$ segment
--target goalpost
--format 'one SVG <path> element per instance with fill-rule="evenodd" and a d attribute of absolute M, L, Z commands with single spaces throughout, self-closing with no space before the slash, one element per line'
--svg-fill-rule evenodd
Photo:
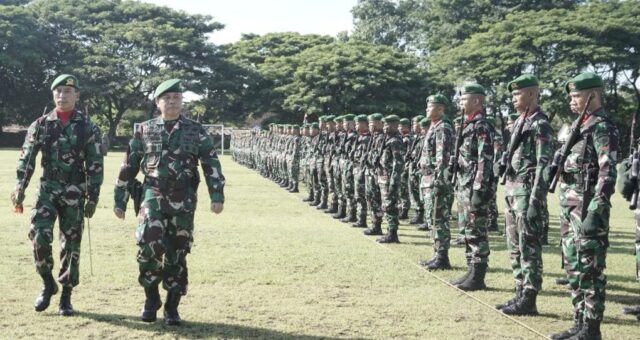
<path fill-rule="evenodd" d="M 219 150 L 221 155 L 224 155 L 225 143 L 225 134 L 226 130 L 223 124 L 202 124 L 202 125 L 210 136 L 212 136 L 214 143 L 214 149 Z M 137 132 L 139 132 L 140 127 L 141 123 L 134 123 L 133 130 L 133 136 Z"/>

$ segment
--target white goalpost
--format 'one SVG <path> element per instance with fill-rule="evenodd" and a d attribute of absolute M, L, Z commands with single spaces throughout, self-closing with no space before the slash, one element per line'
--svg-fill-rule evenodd
<path fill-rule="evenodd" d="M 226 130 L 223 124 L 202 124 L 202 125 L 210 136 L 212 136 L 214 143 L 214 149 L 219 150 L 221 155 L 224 155 L 225 135 Z M 134 123 L 133 130 L 133 136 L 137 132 L 139 132 L 140 127 L 141 123 Z"/>

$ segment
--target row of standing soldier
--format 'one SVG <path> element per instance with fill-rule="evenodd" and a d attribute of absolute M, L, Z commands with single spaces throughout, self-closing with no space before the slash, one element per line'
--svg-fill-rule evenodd
<path fill-rule="evenodd" d="M 269 130 L 247 135 L 234 141 L 234 159 L 255 169 L 293 192 L 297 192 L 299 165 L 308 194 L 304 201 L 356 227 L 365 228 L 365 235 L 382 235 L 382 219 L 386 219 L 388 232 L 377 241 L 385 244 L 398 242 L 398 220 L 407 218 L 409 207 L 415 208 L 414 222 L 423 230 L 431 230 L 434 247 L 432 259 L 419 262 L 429 270 L 451 270 L 448 252 L 451 241 L 449 223 L 454 196 L 457 202 L 458 242 L 465 246 L 466 274 L 451 282 L 461 289 L 469 291 L 484 289 L 490 251 L 487 232 L 497 229 L 496 187 L 499 181 L 505 188 L 505 229 L 515 288 L 514 298 L 495 307 L 508 315 L 538 315 L 536 299 L 543 280 L 542 246 L 547 243 L 548 233 L 547 192 L 553 192 L 559 182 L 561 244 L 566 278 L 556 282 L 569 285 L 572 297 L 574 325 L 567 331 L 551 335 L 553 339 L 596 339 L 600 337 L 600 325 L 603 316 L 606 280 L 604 272 L 608 241 L 610 201 L 617 175 L 618 131 L 602 107 L 603 80 L 594 73 L 583 73 L 565 83 L 572 111 L 579 115 L 562 147 L 555 152 L 554 135 L 548 117 L 539 106 L 539 81 L 534 75 L 523 75 L 507 84 L 517 114 L 510 118 L 509 134 L 503 143 L 493 121 L 484 111 L 485 88 L 477 84 L 464 85 L 460 93 L 460 116 L 452 123 L 445 113 L 449 100 L 440 94 L 428 96 L 426 117 L 416 116 L 412 121 L 379 114 L 364 115 L 322 116 L 318 122 L 300 126 L 271 125 Z M 640 170 L 640 155 L 625 162 L 623 195 L 629 200 L 637 200 L 638 174 Z M 636 212 L 638 239 L 635 245 L 640 246 L 640 208 Z M 640 307 L 627 307 L 624 313 L 640 316 Z M 369 213 L 371 225 L 366 222 Z M 414 134 L 409 134 L 411 124 Z"/>

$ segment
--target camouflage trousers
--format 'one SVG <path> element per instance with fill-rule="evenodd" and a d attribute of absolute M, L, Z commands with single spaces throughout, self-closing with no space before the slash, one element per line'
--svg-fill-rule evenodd
<path fill-rule="evenodd" d="M 384 215 L 382 208 L 382 203 L 381 190 L 378 181 L 377 177 L 372 169 L 367 169 L 366 174 L 366 195 L 367 205 L 371 213 L 373 223 L 379 223 Z"/>
<path fill-rule="evenodd" d="M 422 197 L 423 197 L 421 191 L 422 173 L 416 167 L 412 165 L 409 172 L 409 190 L 411 203 L 409 204 L 414 208 L 416 212 L 421 212 L 424 208 L 424 203 Z"/>
<path fill-rule="evenodd" d="M 387 222 L 389 231 L 397 230 L 399 225 L 399 221 L 398 217 L 399 213 L 398 206 L 400 189 L 400 185 L 392 186 L 391 184 L 391 180 L 388 175 L 378 175 L 377 178 L 380 189 L 382 204 L 382 211 L 384 212 L 384 216 Z"/>
<path fill-rule="evenodd" d="M 325 157 L 324 162 L 324 169 L 326 181 L 326 197 L 328 198 L 335 199 L 335 183 L 332 162 L 328 160 L 330 159 L 327 157 Z M 323 197 L 325 194 L 324 189 L 323 191 Z"/>
<path fill-rule="evenodd" d="M 334 189 L 332 197 L 332 202 L 339 204 L 343 203 L 342 180 L 342 173 L 340 163 L 341 160 L 337 157 L 333 158 L 331 166 L 332 178 L 333 183 L 331 185 Z"/>
<path fill-rule="evenodd" d="M 353 169 L 353 175 L 355 188 L 354 196 L 355 200 L 355 204 L 354 209 L 358 209 L 357 210 L 358 221 L 365 221 L 368 207 L 367 204 L 366 175 L 365 174 L 367 170 L 363 167 L 355 166 Z"/>
<path fill-rule="evenodd" d="M 341 167 L 340 165 L 342 184 L 341 183 L 342 200 L 342 204 L 347 208 L 347 212 L 351 212 L 353 209 L 357 209 L 355 203 L 355 192 L 353 170 L 353 163 L 349 160 L 341 160 Z"/>
<path fill-rule="evenodd" d="M 498 227 L 498 220 L 499 214 L 497 204 L 497 191 L 498 179 L 494 178 L 491 183 L 490 188 L 490 192 L 488 216 L 488 227 Z"/>
<path fill-rule="evenodd" d="M 531 193 L 530 190 L 525 191 L 519 190 L 518 196 L 506 196 L 506 209 L 505 214 L 507 247 L 509 252 L 513 274 L 516 285 L 528 289 L 540 290 L 542 285 L 543 264 L 541 239 L 543 226 L 542 221 L 542 217 L 540 214 L 536 219 L 530 220 L 526 217 Z M 507 192 L 513 191 L 512 187 L 517 186 L 521 188 L 525 184 L 519 183 L 508 182 L 506 188 Z"/>
<path fill-rule="evenodd" d="M 297 185 L 299 180 L 300 168 L 300 162 L 299 158 L 295 157 L 292 157 L 287 165 L 288 171 L 289 182 Z"/>
<path fill-rule="evenodd" d="M 580 315 L 585 319 L 602 320 L 605 307 L 605 290 L 607 279 L 604 273 L 608 243 L 609 217 L 609 209 L 604 209 L 603 213 L 599 215 L 600 225 L 596 226 L 599 234 L 607 236 L 595 238 L 585 237 L 582 228 L 583 216 L 586 216 L 586 208 L 583 212 L 582 199 L 572 198 L 570 202 L 567 198 L 568 194 L 576 191 L 563 188 L 560 193 L 561 210 L 560 217 L 560 229 L 562 241 L 563 256 L 563 262 L 572 290 L 571 296 L 575 314 Z"/>
<path fill-rule="evenodd" d="M 48 182 L 41 184 L 38 192 L 36 204 L 31 213 L 30 230 L 28 236 L 32 243 L 33 256 L 37 272 L 41 275 L 49 274 L 53 269 L 54 263 L 52 251 L 54 221 L 59 217 L 59 235 L 61 247 L 60 254 L 60 266 L 58 281 L 64 286 L 73 287 L 79 284 L 79 263 L 82 235 L 84 227 L 84 201 L 80 187 L 75 185 L 66 185 L 59 183 Z"/>
<path fill-rule="evenodd" d="M 636 266 L 636 277 L 639 282 L 640 280 L 640 209 L 636 209 L 635 211 L 636 231 L 635 246 Z"/>
<path fill-rule="evenodd" d="M 180 293 L 185 296 L 188 286 L 188 272 L 186 258 L 191 249 L 193 242 L 193 222 L 196 203 L 192 200 L 189 207 L 185 206 L 181 209 L 174 209 L 163 196 L 153 193 L 154 189 L 144 186 L 144 201 L 138 217 L 139 223 L 135 236 L 139 249 L 137 256 L 137 261 L 139 265 L 139 282 L 144 288 L 156 285 L 162 281 L 164 290 Z M 190 193 L 191 197 L 195 197 L 195 193 L 189 188 Z"/>
<path fill-rule="evenodd" d="M 465 243 L 465 256 L 468 263 L 488 263 L 488 258 L 490 253 L 489 244 L 487 233 L 488 221 L 487 217 L 489 208 L 488 204 L 474 207 L 471 203 L 471 198 L 472 190 L 470 186 L 459 186 L 457 191 L 458 213 L 458 225 L 464 231 Z M 485 193 L 487 197 L 490 193 Z"/>
<path fill-rule="evenodd" d="M 317 182 L 317 190 L 315 190 L 315 194 L 319 199 L 323 198 L 322 199 L 326 200 L 327 196 L 328 196 L 329 188 L 327 176 L 327 172 L 325 166 L 324 159 L 320 158 L 322 159 L 316 160 L 316 168 L 317 174 L 316 178 Z M 316 185 L 313 186 L 316 187 Z"/>
<path fill-rule="evenodd" d="M 398 209 L 402 210 L 406 210 L 408 211 L 411 207 L 411 200 L 409 188 L 409 172 L 408 168 L 405 168 L 401 176 L 401 180 L 399 190 Z"/>
<path fill-rule="evenodd" d="M 450 247 L 450 242 L 451 236 L 449 223 L 451 215 L 451 207 L 450 203 L 453 199 L 453 191 L 449 188 L 442 188 L 436 192 L 433 186 L 433 178 L 430 176 L 423 176 L 421 188 L 424 201 L 425 222 L 431 227 L 431 232 L 434 242 L 434 252 L 443 251 L 447 251 Z"/>

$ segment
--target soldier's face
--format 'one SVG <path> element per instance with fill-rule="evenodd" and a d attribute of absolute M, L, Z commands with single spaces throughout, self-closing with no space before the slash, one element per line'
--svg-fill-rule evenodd
<path fill-rule="evenodd" d="M 369 127 L 370 131 L 378 131 L 382 130 L 383 123 L 380 121 L 370 121 L 369 123 Z"/>
<path fill-rule="evenodd" d="M 394 123 L 384 123 L 383 129 L 384 133 L 390 133 L 397 132 L 398 130 L 398 124 Z"/>
<path fill-rule="evenodd" d="M 322 130 L 326 130 L 327 126 L 326 122 L 323 121 L 319 123 L 319 128 Z"/>
<path fill-rule="evenodd" d="M 319 129 L 315 128 L 310 131 L 312 132 L 310 132 L 312 137 L 314 137 L 318 135 L 319 133 Z"/>
<path fill-rule="evenodd" d="M 461 96 L 459 107 L 464 110 L 467 114 L 474 113 L 482 108 L 482 103 L 481 96 L 476 94 L 466 94 Z"/>
<path fill-rule="evenodd" d="M 409 134 L 411 130 L 410 127 L 410 125 L 401 125 L 400 130 L 400 132 L 404 135 Z"/>
<path fill-rule="evenodd" d="M 437 104 L 433 103 L 429 103 L 426 110 L 426 115 L 428 119 L 435 120 L 440 119 L 443 114 L 444 110 L 444 106 L 442 105 Z"/>
<path fill-rule="evenodd" d="M 178 117 L 178 116 L 182 110 L 182 93 L 176 92 L 168 92 L 157 98 L 156 99 L 156 104 L 161 113 L 165 116 L 172 118 Z"/>
<path fill-rule="evenodd" d="M 80 93 L 74 87 L 68 86 L 57 86 L 53 91 L 53 98 L 56 106 L 56 110 L 63 112 L 67 112 L 73 110 L 79 98 Z"/>
<path fill-rule="evenodd" d="M 584 109 L 586 105 L 589 94 L 593 91 L 589 89 L 588 90 L 576 91 L 572 91 L 570 94 L 570 105 L 572 112 L 577 113 L 581 113 Z M 598 95 L 594 92 L 593 99 L 591 105 L 593 108 L 595 102 L 599 99 Z"/>
<path fill-rule="evenodd" d="M 421 130 L 419 123 L 415 122 L 412 127 L 412 130 L 417 134 L 418 134 L 422 131 Z"/>
<path fill-rule="evenodd" d="M 369 123 L 367 122 L 357 122 L 357 131 L 361 133 L 367 132 L 369 129 Z"/>
<path fill-rule="evenodd" d="M 328 130 L 332 132 L 333 131 L 335 131 L 335 126 L 336 128 L 335 122 L 328 122 L 327 127 L 328 125 Z"/>

